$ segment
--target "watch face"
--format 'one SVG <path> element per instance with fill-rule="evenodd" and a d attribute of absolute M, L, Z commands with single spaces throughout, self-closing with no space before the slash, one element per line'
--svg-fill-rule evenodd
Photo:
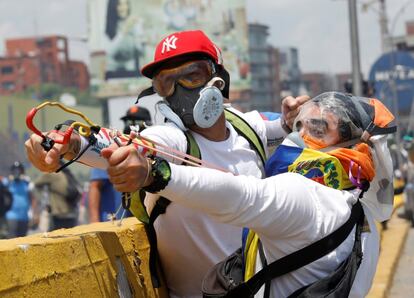
<path fill-rule="evenodd" d="M 171 171 L 169 163 L 165 160 L 159 157 L 151 157 L 153 158 L 151 163 L 152 167 L 151 171 L 151 175 L 153 178 L 153 180 L 151 184 L 143 188 L 146 191 L 152 193 L 157 193 L 162 190 L 166 187 L 171 177 Z"/>
<path fill-rule="evenodd" d="M 169 180 L 169 179 L 171 175 L 171 170 L 169 165 L 167 161 L 165 160 L 160 160 L 158 167 L 158 169 L 161 175 L 164 180 Z"/>

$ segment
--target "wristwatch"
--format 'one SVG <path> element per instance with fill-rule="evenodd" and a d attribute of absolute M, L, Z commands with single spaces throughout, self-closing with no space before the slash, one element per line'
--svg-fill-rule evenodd
<path fill-rule="evenodd" d="M 157 193 L 162 190 L 167 186 L 169 181 L 171 177 L 171 169 L 169 163 L 169 162 L 162 158 L 154 156 L 151 157 L 151 163 L 150 161 L 151 167 L 150 174 L 153 178 L 153 182 L 149 185 L 143 188 L 146 191 L 152 193 Z"/>

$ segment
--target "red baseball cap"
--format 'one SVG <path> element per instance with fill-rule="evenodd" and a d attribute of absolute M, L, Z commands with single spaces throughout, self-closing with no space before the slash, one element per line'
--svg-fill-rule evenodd
<path fill-rule="evenodd" d="M 154 56 L 154 61 L 146 65 L 141 69 L 141 73 L 148 78 L 152 78 L 155 70 L 163 63 L 171 59 L 181 56 L 191 54 L 205 54 L 213 59 L 218 65 L 222 65 L 222 61 L 221 50 L 200 30 L 196 30 L 192 31 L 183 31 L 170 34 L 166 37 L 157 45 Z"/>

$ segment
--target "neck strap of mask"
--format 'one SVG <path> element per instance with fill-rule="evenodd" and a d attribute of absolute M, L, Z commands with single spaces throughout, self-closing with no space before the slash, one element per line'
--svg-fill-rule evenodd
<path fill-rule="evenodd" d="M 152 95 L 156 93 L 152 86 L 148 88 L 147 88 L 140 92 L 140 94 L 139 94 L 135 103 L 136 104 L 137 104 L 140 98 Z"/>

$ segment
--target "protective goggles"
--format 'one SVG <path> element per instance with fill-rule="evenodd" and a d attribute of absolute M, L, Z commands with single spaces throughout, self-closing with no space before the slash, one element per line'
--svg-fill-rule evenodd
<path fill-rule="evenodd" d="M 293 125 L 293 130 L 299 132 L 302 137 L 306 136 L 326 145 L 331 145 L 336 143 L 340 141 L 339 128 L 339 121 L 338 116 L 329 110 L 323 108 L 312 103 L 306 103 L 302 108 L 299 114 L 296 118 Z"/>
<path fill-rule="evenodd" d="M 328 145 L 336 144 L 342 141 L 361 140 L 366 143 L 371 136 L 393 133 L 397 130 L 395 126 L 389 126 L 394 117 L 390 112 L 379 100 L 370 98 L 357 97 L 337 92 L 326 92 L 314 98 L 303 105 L 293 125 L 293 130 L 323 142 Z"/>
<path fill-rule="evenodd" d="M 177 67 L 165 69 L 162 70 L 155 75 L 152 82 L 154 91 L 162 97 L 166 97 L 171 96 L 174 92 L 176 83 L 180 85 L 185 88 L 192 89 L 197 88 L 203 86 L 210 81 L 215 71 L 214 66 L 210 61 L 206 60 L 201 60 L 197 61 L 193 61 L 185 63 Z"/>

